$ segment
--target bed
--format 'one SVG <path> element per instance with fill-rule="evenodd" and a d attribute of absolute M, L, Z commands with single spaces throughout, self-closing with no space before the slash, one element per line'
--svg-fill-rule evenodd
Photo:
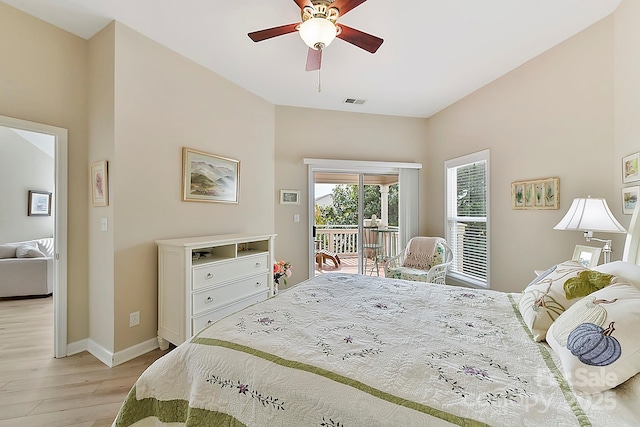
<path fill-rule="evenodd" d="M 577 389 L 563 368 L 563 354 L 543 341 L 537 343 L 518 302 L 523 295 L 373 277 L 335 273 L 318 276 L 209 326 L 150 366 L 135 383 L 113 424 L 119 426 L 189 425 L 194 426 L 501 426 L 623 426 L 640 424 L 640 376 L 634 376 L 613 388 L 589 394 Z M 638 220 L 636 211 L 625 249 L 625 262 L 616 264 L 634 275 L 638 257 L 637 240 L 633 231 Z M 617 319 L 617 335 L 625 348 L 623 319 Z M 621 277 L 598 292 L 624 285 Z M 623 356 L 639 359 L 638 354 L 623 351 Z"/>

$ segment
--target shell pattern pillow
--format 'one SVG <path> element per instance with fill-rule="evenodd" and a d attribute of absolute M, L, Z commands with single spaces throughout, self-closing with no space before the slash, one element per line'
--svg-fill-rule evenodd
<path fill-rule="evenodd" d="M 576 390 L 588 393 L 602 392 L 619 385 L 640 372 L 640 336 L 637 331 L 640 324 L 640 290 L 631 284 L 623 283 L 615 283 L 586 297 L 561 314 L 549 329 L 547 335 L 547 341 L 560 358 L 567 380 Z"/>
<path fill-rule="evenodd" d="M 526 324 L 533 334 L 534 340 L 541 341 L 545 339 L 547 331 L 554 321 L 567 309 L 581 298 L 607 286 L 615 281 L 615 276 L 594 271 L 582 266 L 578 261 L 567 261 L 557 265 L 546 271 L 535 279 L 525 290 L 518 303 L 519 310 Z"/>

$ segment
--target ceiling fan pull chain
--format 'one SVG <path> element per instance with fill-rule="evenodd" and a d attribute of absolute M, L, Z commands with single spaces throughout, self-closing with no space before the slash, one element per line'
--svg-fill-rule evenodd
<path fill-rule="evenodd" d="M 321 90 L 321 72 L 319 68 L 318 70 L 318 91 L 320 94 Z"/>

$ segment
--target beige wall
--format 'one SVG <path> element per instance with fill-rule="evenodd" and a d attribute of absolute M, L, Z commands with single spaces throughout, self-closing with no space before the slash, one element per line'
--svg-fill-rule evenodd
<path fill-rule="evenodd" d="M 53 236 L 53 216 L 27 216 L 28 190 L 44 191 L 54 193 L 54 159 L 26 139 L 19 135 L 10 128 L 0 126 L 0 203 L 2 207 L 0 211 L 0 242 L 12 242 L 36 239 Z M 49 144 L 53 148 L 55 139 L 51 136 Z"/>
<path fill-rule="evenodd" d="M 623 0 L 621 4 L 615 13 L 615 48 L 614 52 L 615 76 L 615 125 L 614 129 L 615 141 L 613 167 L 611 171 L 613 183 L 613 191 L 617 193 L 620 201 L 620 188 L 635 185 L 640 185 L 640 182 L 622 184 L 621 157 L 640 151 L 640 25 L 640 2 L 633 0 Z M 628 225 L 628 215 L 623 225 Z"/>
<path fill-rule="evenodd" d="M 0 115 L 41 123 L 67 129 L 68 133 L 68 302 L 68 341 L 72 342 L 86 338 L 89 332 L 88 323 L 88 287 L 87 204 L 87 41 L 39 20 L 0 2 L 0 50 L 2 57 L 0 68 Z"/>
<path fill-rule="evenodd" d="M 427 155 L 427 147 L 423 142 L 426 138 L 426 120 L 422 119 L 329 111 L 278 106 L 276 110 L 275 187 L 271 191 L 271 198 L 277 201 L 280 189 L 301 190 L 300 205 L 275 205 L 276 241 L 276 258 L 293 262 L 293 276 L 287 281 L 290 286 L 308 278 L 309 253 L 308 246 L 309 231 L 308 206 L 308 168 L 303 163 L 304 158 L 401 162 L 421 162 Z M 300 213 L 300 223 L 293 223 L 294 213 Z M 421 188 L 425 188 L 424 171 L 421 171 Z M 421 200 L 426 196 L 422 193 Z"/>
<path fill-rule="evenodd" d="M 90 327 L 89 336 L 93 342 L 112 352 L 115 338 L 114 325 L 114 308 L 114 207 L 117 201 L 117 194 L 109 186 L 109 205 L 105 207 L 89 206 L 89 307 Z M 107 181 L 112 184 L 114 177 L 115 156 L 114 143 L 115 103 L 115 24 L 113 22 L 89 40 L 89 76 L 90 80 L 89 97 L 89 143 L 88 164 L 104 160 L 108 161 Z M 107 219 L 107 231 L 101 231 L 100 226 L 102 217 Z M 91 182 L 86 188 L 91 188 Z"/>
<path fill-rule="evenodd" d="M 274 106 L 221 77 L 116 22 L 115 29 L 115 103 L 114 152 L 110 181 L 113 206 L 114 258 L 115 337 L 114 350 L 119 351 L 157 336 L 157 248 L 153 240 L 181 237 L 241 232 L 272 233 L 274 229 Z M 238 204 L 183 202 L 181 198 L 181 149 L 185 146 L 240 161 L 240 191 Z M 140 311 L 142 325 L 129 329 L 129 312 Z"/>
<path fill-rule="evenodd" d="M 589 195 L 606 197 L 619 220 L 626 225 L 630 218 L 620 213 L 620 157 L 639 150 L 640 58 L 639 3 L 625 0 L 613 18 L 606 19 L 427 120 L 281 107 L 276 107 L 119 24 L 113 24 L 88 42 L 0 3 L 0 52 L 4 53 L 0 75 L 0 114 L 69 129 L 69 216 L 68 341 L 73 342 L 90 337 L 109 350 L 118 351 L 156 336 L 156 280 L 155 239 L 232 232 L 277 232 L 276 257 L 294 262 L 293 284 L 307 278 L 308 253 L 307 170 L 302 161 L 303 157 L 360 160 L 423 162 L 421 174 L 421 234 L 443 233 L 443 161 L 486 148 L 491 148 L 492 288 L 519 291 L 533 276 L 533 271 L 570 257 L 574 244 L 586 244 L 579 233 L 552 231 L 574 197 Z M 183 145 L 241 160 L 240 203 L 231 205 L 180 202 L 181 152 Z M 561 180 L 561 209 L 557 211 L 513 211 L 510 207 L 511 181 L 558 175 Z M 88 162 L 103 159 L 110 161 L 111 205 L 107 208 L 89 208 Z M 301 190 L 301 206 L 282 206 L 276 203 L 280 188 Z M 142 326 L 128 328 L 128 313 L 141 310 Z M 622 238 L 615 239 L 613 259 L 620 259 Z M 108 217 L 109 232 L 99 232 L 99 219 Z M 293 223 L 293 213 L 301 213 L 301 223 Z"/>
<path fill-rule="evenodd" d="M 610 169 L 620 161 L 613 153 L 613 18 L 609 17 L 428 119 L 427 196 L 422 207 L 436 213 L 427 219 L 427 234 L 442 234 L 444 217 L 443 188 L 443 161 L 487 148 L 491 151 L 491 204 L 490 209 L 491 243 L 491 288 L 500 290 L 518 291 L 524 288 L 534 276 L 534 269 L 545 269 L 554 264 L 571 258 L 575 244 L 587 244 L 579 232 L 556 231 L 552 229 L 565 213 L 574 197 L 605 197 L 617 217 L 622 220 L 619 191 L 614 191 Z M 547 211 L 516 211 L 511 209 L 510 183 L 514 181 L 548 177 L 560 177 L 560 209 Z M 616 238 L 612 259 L 621 259 L 622 239 Z"/>

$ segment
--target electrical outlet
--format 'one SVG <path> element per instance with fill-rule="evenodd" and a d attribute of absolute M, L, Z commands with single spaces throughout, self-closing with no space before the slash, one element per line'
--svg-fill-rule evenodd
<path fill-rule="evenodd" d="M 130 317 L 129 326 L 131 327 L 138 326 L 140 323 L 140 313 L 139 311 L 135 311 L 137 312 L 130 313 Z"/>

